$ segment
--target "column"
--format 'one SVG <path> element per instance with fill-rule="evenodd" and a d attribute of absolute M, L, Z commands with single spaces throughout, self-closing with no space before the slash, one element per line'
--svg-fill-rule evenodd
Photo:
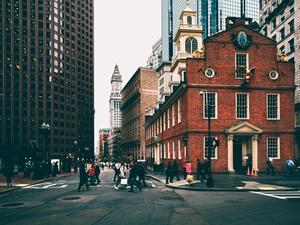
<path fill-rule="evenodd" d="M 233 135 L 228 135 L 227 139 L 227 143 L 228 147 L 227 146 L 228 152 L 228 159 L 227 157 L 228 163 L 228 171 L 230 172 L 234 172 L 233 163 Z"/>
<path fill-rule="evenodd" d="M 258 171 L 258 140 L 257 142 L 258 138 L 258 135 L 254 135 L 253 137 L 252 135 L 252 161 L 253 169 L 256 171 Z"/>

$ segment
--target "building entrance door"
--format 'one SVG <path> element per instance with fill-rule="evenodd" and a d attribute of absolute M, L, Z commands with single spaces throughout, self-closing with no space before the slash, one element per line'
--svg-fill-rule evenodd
<path fill-rule="evenodd" d="M 235 144 L 234 142 L 233 149 L 233 163 L 234 171 L 238 173 L 242 172 L 242 143 L 238 142 L 236 142 Z"/>

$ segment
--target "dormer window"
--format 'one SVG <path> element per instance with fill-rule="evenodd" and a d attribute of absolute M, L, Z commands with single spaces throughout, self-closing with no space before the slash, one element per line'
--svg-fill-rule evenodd
<path fill-rule="evenodd" d="M 188 25 L 192 25 L 192 18 L 193 17 L 189 16 L 187 18 L 187 23 Z"/>
<path fill-rule="evenodd" d="M 185 49 L 187 53 L 192 53 L 198 49 L 198 43 L 196 39 L 192 37 L 190 37 L 186 39 L 185 44 Z"/>

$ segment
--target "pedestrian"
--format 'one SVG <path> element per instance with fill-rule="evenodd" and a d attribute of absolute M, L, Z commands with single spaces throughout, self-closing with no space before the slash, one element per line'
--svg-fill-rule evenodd
<path fill-rule="evenodd" d="M 7 186 L 7 187 L 11 187 L 12 186 L 13 170 L 13 164 L 9 162 L 8 162 L 3 166 L 5 166 L 4 169 L 4 173 L 3 173 L 6 178 Z"/>
<path fill-rule="evenodd" d="M 201 177 L 200 180 L 201 182 L 205 182 L 206 180 L 206 175 L 208 172 L 208 162 L 207 160 L 205 161 L 200 161 L 200 173 Z"/>
<path fill-rule="evenodd" d="M 82 191 L 81 190 L 81 188 L 84 184 L 86 186 L 86 190 L 89 190 L 88 179 L 87 172 L 86 174 L 85 166 L 83 162 L 80 162 L 79 165 L 79 177 L 80 179 L 78 188 L 78 192 Z"/>
<path fill-rule="evenodd" d="M 266 175 L 267 175 L 271 174 L 272 176 L 275 175 L 275 168 L 273 164 L 273 159 L 270 157 L 269 157 L 266 162 Z"/>
<path fill-rule="evenodd" d="M 129 177 L 129 182 L 130 188 L 129 192 L 133 192 L 133 187 L 134 185 L 139 188 L 139 192 L 140 190 L 141 192 L 142 186 L 139 180 L 137 180 L 138 173 L 138 169 L 137 164 L 138 163 L 134 162 L 133 163 L 131 166 Z"/>
<path fill-rule="evenodd" d="M 171 163 L 171 161 L 169 161 L 167 165 L 165 173 L 166 173 L 166 184 L 169 184 L 169 180 L 171 183 L 173 182 L 172 177 L 173 177 L 173 173 Z"/>
<path fill-rule="evenodd" d="M 101 183 L 99 182 L 101 182 L 99 177 L 100 175 L 100 168 L 99 164 L 96 164 L 95 167 L 95 175 L 94 175 L 96 182 L 97 180 L 97 185 Z"/>
<path fill-rule="evenodd" d="M 114 186 L 115 189 L 119 189 L 118 185 L 120 184 L 122 179 L 127 179 L 125 178 L 126 176 L 125 168 L 126 168 L 124 164 L 122 163 L 120 167 L 120 173 L 118 177 L 118 179 L 115 185 Z"/>
<path fill-rule="evenodd" d="M 91 186 L 95 184 L 95 168 L 94 164 L 92 164 L 88 172 L 89 172 L 89 176 L 90 184 Z"/>
<path fill-rule="evenodd" d="M 24 178 L 30 178 L 31 176 L 31 174 L 32 166 L 30 161 L 27 161 L 24 166 Z"/>
<path fill-rule="evenodd" d="M 114 163 L 112 166 L 114 170 L 115 174 L 114 175 L 113 182 L 117 182 L 115 181 L 118 180 L 118 177 L 120 173 L 120 164 L 118 163 Z"/>
<path fill-rule="evenodd" d="M 57 161 L 53 164 L 52 171 L 52 176 L 55 177 L 56 177 L 56 176 L 58 173 L 58 161 Z"/>
<path fill-rule="evenodd" d="M 190 161 L 187 161 L 186 165 L 185 166 L 186 170 L 186 174 L 189 175 L 191 174 L 192 170 L 191 164 Z"/>
<path fill-rule="evenodd" d="M 248 174 L 248 170 L 251 175 L 252 171 L 252 156 L 249 152 L 247 155 L 246 168 L 246 174 Z"/>
<path fill-rule="evenodd" d="M 183 164 L 183 173 L 184 179 L 185 181 L 187 176 L 186 167 L 186 162 L 184 159 Z"/>
<path fill-rule="evenodd" d="M 146 171 L 145 170 L 144 166 L 142 162 L 138 163 L 138 172 L 139 182 L 141 182 L 142 180 L 144 187 L 146 187 L 145 176 Z"/>
<path fill-rule="evenodd" d="M 178 172 L 178 165 L 176 160 L 173 160 L 172 167 L 172 175 L 171 179 L 173 182 L 173 178 L 176 177 L 177 181 L 181 181 L 180 180 Z"/>
<path fill-rule="evenodd" d="M 286 160 L 285 165 L 287 169 L 287 175 L 289 176 L 293 174 L 293 169 L 295 166 L 295 165 L 291 157 L 290 157 Z"/>

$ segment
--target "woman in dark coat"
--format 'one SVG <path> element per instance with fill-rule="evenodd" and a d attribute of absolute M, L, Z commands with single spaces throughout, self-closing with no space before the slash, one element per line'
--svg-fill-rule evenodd
<path fill-rule="evenodd" d="M 13 169 L 13 165 L 11 163 L 7 163 L 6 165 L 5 163 L 4 173 L 3 173 L 6 178 L 7 186 L 7 187 L 12 186 Z"/>

